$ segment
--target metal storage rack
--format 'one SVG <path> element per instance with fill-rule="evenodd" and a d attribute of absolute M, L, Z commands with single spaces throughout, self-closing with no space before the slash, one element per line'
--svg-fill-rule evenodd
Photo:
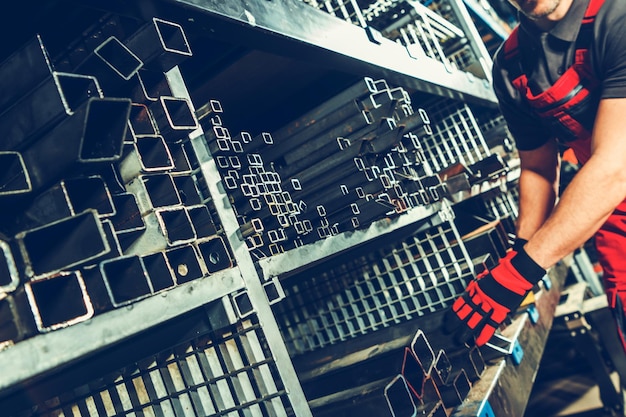
<path fill-rule="evenodd" d="M 12 80 L 0 120 L 0 129 L 10 129 L 14 117 L 30 121 L 23 111 L 44 88 L 55 87 L 62 96 L 53 118 L 20 133 L 24 141 L 2 145 L 0 157 L 12 170 L 2 174 L 1 202 L 15 203 L 27 213 L 9 212 L 16 224 L 5 224 L 0 237 L 7 270 L 0 287 L 0 344 L 0 407 L 11 415 L 305 416 L 354 411 L 353 406 L 378 410 L 381 416 L 415 411 L 428 415 L 482 415 L 463 400 L 479 401 L 479 387 L 509 371 L 513 350 L 529 336 L 541 351 L 559 285 L 537 302 L 544 322 L 538 327 L 519 317 L 505 331 L 511 338 L 485 352 L 455 352 L 436 328 L 442 312 L 480 268 L 502 255 L 515 211 L 516 166 L 489 82 L 490 55 L 472 18 L 493 24 L 469 1 L 471 13 L 462 1 L 268 0 L 163 0 L 116 2 L 58 0 L 36 14 L 18 35 L 0 71 Z M 92 170 L 83 170 L 62 159 L 63 169 L 46 170 L 52 159 L 31 143 L 50 144 L 78 119 L 68 105 L 70 81 L 80 88 L 78 100 L 119 107 L 121 124 L 106 119 L 98 128 L 119 129 L 109 148 L 118 147 Z M 357 359 L 360 345 L 379 335 L 390 338 L 392 366 L 359 385 L 313 398 L 304 388 L 324 364 L 315 360 L 329 348 L 340 352 L 339 375 L 369 363 Z M 89 184 L 114 209 L 75 210 L 69 189 L 74 173 L 90 181 L 95 170 L 101 188 Z M 51 283 L 79 301 L 75 317 L 66 317 L 56 300 L 42 297 Z M 467 237 L 469 225 L 457 224 L 465 204 L 472 207 L 468 217 L 493 220 L 486 233 Z M 51 246 L 36 246 L 36 240 L 61 239 L 83 232 L 58 251 L 60 261 L 44 259 Z M 31 212 L 40 215 L 60 196 L 67 200 L 68 215 L 30 219 Z M 89 257 L 66 257 L 67 247 L 78 252 L 86 238 L 101 244 L 85 248 Z M 18 76 L 25 65 L 38 65 L 25 82 Z M 8 18 L 25 21 L 30 11 L 24 6 Z M 24 320 L 24 306 L 30 306 L 36 320 Z M 498 363 L 484 373 L 484 357 Z M 482 241 L 480 248 L 470 248 L 470 238 Z M 37 180 L 37 169 L 51 177 Z M 300 134 L 299 146 L 287 144 Z M 11 99 L 25 107 L 8 105 Z"/>

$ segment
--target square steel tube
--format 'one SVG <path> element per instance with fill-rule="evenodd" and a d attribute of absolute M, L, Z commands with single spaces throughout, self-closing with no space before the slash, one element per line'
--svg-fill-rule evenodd
<path fill-rule="evenodd" d="M 32 280 L 25 284 L 25 290 L 33 312 L 37 326 L 40 332 L 46 332 L 66 327 L 86 320 L 92 317 L 94 313 L 81 273 L 77 271 L 63 271 L 59 273 Z"/>
<path fill-rule="evenodd" d="M 118 307 L 138 301 L 151 295 L 152 289 L 143 261 L 138 255 L 131 255 L 116 258 L 104 261 L 100 265 L 100 269 L 113 306 Z"/>
<path fill-rule="evenodd" d="M 87 164 L 103 163 L 115 161 L 121 156 L 124 137 L 127 127 L 127 121 L 131 103 L 128 99 L 110 98 L 101 99 L 97 98 L 92 98 L 73 114 L 58 125 L 55 129 L 26 149 L 22 154 L 25 166 L 30 176 L 33 191 L 37 191 L 44 187 L 57 181 L 69 171 L 79 170 Z"/>
<path fill-rule="evenodd" d="M 164 72 L 168 71 L 188 57 L 192 56 L 192 52 L 186 36 L 183 29 L 179 24 L 154 17 L 151 22 L 145 25 L 132 35 L 125 41 L 125 45 L 143 62 L 145 68 L 150 68 Z"/>
<path fill-rule="evenodd" d="M 29 193 L 32 189 L 30 177 L 22 156 L 19 152 L 7 151 L 0 151 L 0 196 L 17 195 Z"/>
<path fill-rule="evenodd" d="M 70 116 L 82 106 L 88 99 L 96 97 L 100 98 L 102 94 L 96 79 L 89 76 L 58 72 L 54 72 L 34 89 L 23 96 L 8 109 L 0 115 L 0 134 L 3 138 L 0 142 L 0 150 L 10 150 L 17 151 L 22 150 L 32 142 L 56 124 L 62 121 L 64 117 Z"/>
<path fill-rule="evenodd" d="M 111 250 L 101 223 L 95 210 L 88 210 L 80 214 L 62 219 L 56 222 L 22 232 L 16 235 L 21 255 L 26 265 L 26 274 L 30 277 L 37 277 L 57 273 L 61 271 L 90 261 L 107 253 Z"/>

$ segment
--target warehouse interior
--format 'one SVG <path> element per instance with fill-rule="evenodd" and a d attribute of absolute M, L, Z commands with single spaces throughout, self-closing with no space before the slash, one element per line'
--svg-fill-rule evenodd
<path fill-rule="evenodd" d="M 3 7 L 0 50 L 0 250 L 0 416 L 165 416 L 292 417 L 356 416 L 501 417 L 623 415 L 622 377 L 626 375 L 626 357 L 614 331 L 591 241 L 555 265 L 488 344 L 481 347 L 460 344 L 440 328 L 444 314 L 471 279 L 506 255 L 515 235 L 520 161 L 490 83 L 491 57 L 516 24 L 516 12 L 503 0 L 54 0 L 41 3 L 26 0 Z M 573 411 L 567 409 L 590 389 L 592 398 Z M 562 187 L 578 167 L 563 164 Z"/>

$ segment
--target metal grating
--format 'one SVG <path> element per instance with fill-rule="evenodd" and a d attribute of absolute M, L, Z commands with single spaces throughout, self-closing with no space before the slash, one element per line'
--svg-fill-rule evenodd
<path fill-rule="evenodd" d="M 431 117 L 434 121 L 432 126 L 433 135 L 423 137 L 422 145 L 429 161 L 435 171 L 439 171 L 460 162 L 467 166 L 477 162 L 492 154 L 486 143 L 472 111 L 466 103 L 453 102 L 447 103 L 435 109 L 430 109 Z"/>
<path fill-rule="evenodd" d="M 259 324 L 249 319 L 217 334 L 204 335 L 144 359 L 130 366 L 86 384 L 37 406 L 35 411 L 27 416 L 43 416 L 105 417 L 120 416 L 193 417 L 199 416 L 258 417 L 285 417 L 294 415 L 285 388 L 281 383 L 275 363 L 264 339 L 264 335 Z"/>
<path fill-rule="evenodd" d="M 286 298 L 275 306 L 275 314 L 288 348 L 292 354 L 310 351 L 367 333 L 389 325 L 406 321 L 416 317 L 445 308 L 462 291 L 473 276 L 473 267 L 453 221 L 445 221 L 439 225 L 368 254 L 346 256 L 351 260 L 344 264 L 312 276 L 306 271 L 299 276 L 295 276 L 283 283 Z"/>

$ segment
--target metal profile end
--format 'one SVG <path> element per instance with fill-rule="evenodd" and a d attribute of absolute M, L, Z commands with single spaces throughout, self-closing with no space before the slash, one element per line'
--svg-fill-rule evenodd
<path fill-rule="evenodd" d="M 254 313 L 255 311 L 254 307 L 250 299 L 249 293 L 245 290 L 231 296 L 231 299 L 237 315 L 241 319 L 242 319 Z"/>
<path fill-rule="evenodd" d="M 111 36 L 94 49 L 94 54 L 99 57 L 102 61 L 124 80 L 128 81 L 143 67 L 143 63 L 140 58 L 136 55 L 114 36 Z"/>
<path fill-rule="evenodd" d="M 154 17 L 153 22 L 159 39 L 164 50 L 164 51 L 186 56 L 192 56 L 192 52 L 185 33 L 181 25 L 168 21 Z"/>
<path fill-rule="evenodd" d="M 168 171 L 174 169 L 175 166 L 173 158 L 169 148 L 163 137 L 159 135 L 147 135 L 134 138 L 135 140 L 134 147 L 143 172 L 155 172 Z"/>
<path fill-rule="evenodd" d="M 174 130 L 195 130 L 200 126 L 197 118 L 188 99 L 184 98 L 168 96 L 161 96 L 159 99 L 160 102 L 170 128 Z M 227 129 L 223 128 L 224 131 L 228 132 Z M 227 138 L 230 138 L 230 134 L 228 134 Z"/>
<path fill-rule="evenodd" d="M 21 153 L 12 151 L 2 151 L 0 154 L 0 165 L 4 168 L 2 171 L 2 175 L 0 178 L 0 196 L 16 195 L 28 193 L 32 191 L 32 186 L 31 179 L 23 159 Z"/>
<path fill-rule="evenodd" d="M 129 255 L 115 258 L 101 262 L 99 267 L 111 302 L 114 307 L 120 307 L 140 300 L 152 295 L 153 290 L 143 262 L 140 256 L 136 255 Z"/>
<path fill-rule="evenodd" d="M 12 292 L 18 287 L 19 281 L 19 272 L 9 244 L 7 242 L 0 240 L 0 249 L 3 254 L 3 258 L 0 263 L 3 269 L 0 269 L 0 294 Z"/>
<path fill-rule="evenodd" d="M 87 104 L 87 111 L 85 116 L 79 152 L 78 163 L 115 162 L 122 156 L 124 139 L 126 134 L 131 107 L 131 99 L 123 98 L 90 98 Z"/>
<path fill-rule="evenodd" d="M 170 247 L 193 242 L 197 238 L 196 233 L 187 210 L 185 207 L 165 207 L 154 211 L 155 212 L 159 226 L 166 239 L 167 243 Z"/>
<path fill-rule="evenodd" d="M 76 215 L 68 217 L 31 229 L 18 233 L 15 238 L 18 244 L 22 258 L 26 266 L 26 275 L 34 279 L 57 273 L 61 271 L 90 261 L 108 253 L 111 249 L 107 240 L 105 232 L 95 210 L 90 209 Z M 54 248 L 58 250 L 62 249 L 64 256 L 70 254 L 70 258 L 60 259 L 54 255 Z M 66 239 L 66 245 L 58 244 L 55 239 Z M 94 239 L 94 231 L 99 239 Z M 93 246 L 94 242 L 99 244 Z M 89 245 L 84 244 L 89 241 Z"/>
<path fill-rule="evenodd" d="M 414 336 L 414 337 L 410 344 L 411 350 L 421 365 L 425 375 L 429 376 L 434 366 L 435 362 L 435 354 L 424 332 L 420 328 Z"/>
<path fill-rule="evenodd" d="M 394 417 L 398 417 L 402 415 L 417 415 L 417 407 L 410 392 L 405 379 L 402 375 L 397 375 L 384 387 L 384 396 L 392 416 Z M 412 412 L 407 412 L 407 410 L 412 410 Z M 401 410 L 401 412 L 395 410 Z"/>
<path fill-rule="evenodd" d="M 82 275 L 79 271 L 63 271 L 56 274 L 36 279 L 25 283 L 25 291 L 32 310 L 37 328 L 40 332 L 44 333 L 66 327 L 87 320 L 93 316 L 94 310 L 85 285 Z M 51 298 L 45 301 L 44 297 Z"/>
<path fill-rule="evenodd" d="M 67 115 L 72 115 L 80 105 L 90 98 L 104 98 L 104 94 L 96 77 L 89 75 L 60 72 L 54 71 L 52 75 L 54 82 Z"/>

